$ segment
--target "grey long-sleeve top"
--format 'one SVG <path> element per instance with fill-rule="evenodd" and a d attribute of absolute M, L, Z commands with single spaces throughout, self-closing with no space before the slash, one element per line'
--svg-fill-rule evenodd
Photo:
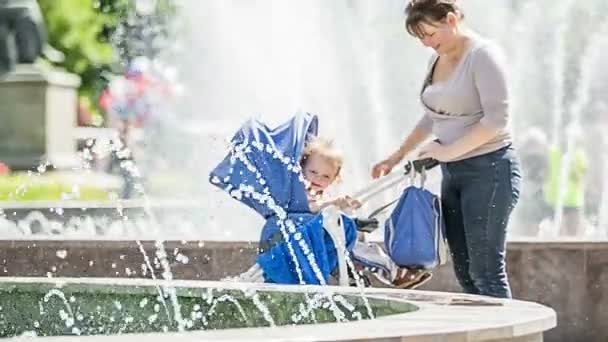
<path fill-rule="evenodd" d="M 488 41 L 476 37 L 471 39 L 466 50 L 459 63 L 447 80 L 435 83 L 431 82 L 431 72 L 437 59 L 437 55 L 432 56 L 429 66 L 428 75 L 421 93 L 421 101 L 425 109 L 424 116 L 418 125 L 428 129 L 438 138 L 441 144 L 450 144 L 467 134 L 475 124 L 479 123 L 497 129 L 499 133 L 489 141 L 454 160 L 461 160 L 495 151 L 511 143 L 509 108 L 509 97 L 504 60 L 504 55 L 500 48 Z"/>

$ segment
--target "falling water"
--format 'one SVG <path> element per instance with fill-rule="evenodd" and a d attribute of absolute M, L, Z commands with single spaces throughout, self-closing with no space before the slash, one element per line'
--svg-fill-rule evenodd
<path fill-rule="evenodd" d="M 608 237 L 608 181 L 604 178 L 602 189 L 599 208 L 598 229 L 598 235 L 605 238 Z M 608 174 L 608 138 L 604 137 L 602 140 L 601 149 L 603 151 L 602 166 L 603 175 Z"/>
<path fill-rule="evenodd" d="M 76 322 L 76 318 L 73 311 L 71 306 L 68 301 L 65 295 L 61 290 L 57 289 L 51 289 L 43 298 L 43 304 L 42 302 L 39 304 L 40 308 L 40 313 L 45 314 L 44 307 L 44 303 L 48 303 L 52 297 L 58 297 L 63 303 L 68 312 L 61 310 L 59 312 L 60 318 L 64 321 L 67 328 L 72 328 L 72 332 L 76 335 L 80 335 L 80 330 L 76 327 L 74 327 L 74 323 Z"/>
<path fill-rule="evenodd" d="M 574 0 L 561 1 L 556 20 L 557 25 L 554 34 L 555 45 L 554 56 L 552 59 L 553 64 L 552 69 L 552 82 L 554 89 L 552 108 L 553 125 L 552 129 L 551 138 L 554 146 L 559 146 L 561 133 L 564 102 L 564 80 L 566 52 L 566 44 L 565 39 L 567 30 L 570 22 L 567 15 L 575 2 Z"/>
<path fill-rule="evenodd" d="M 227 138 L 249 117 L 258 117 L 272 126 L 300 110 L 315 113 L 320 117 L 320 134 L 335 139 L 346 155 L 343 180 L 336 190 L 349 192 L 368 184 L 370 164 L 391 152 L 420 113 L 420 109 L 406 110 L 417 102 L 415 96 L 421 77 L 408 75 L 407 65 L 425 65 L 428 53 L 407 38 L 403 30 L 402 17 L 403 5 L 401 1 L 390 1 L 374 6 L 359 1 L 313 2 L 280 1 L 228 2 L 184 2 L 183 14 L 192 34 L 186 34 L 181 38 L 190 49 L 176 58 L 187 93 L 176 110 L 193 121 L 202 120 L 208 125 L 228 126 Z M 215 222 L 233 227 L 245 225 L 226 223 L 241 216 L 244 222 L 260 221 L 234 203 L 222 202 L 219 192 L 201 183 L 197 185 L 197 192 L 211 194 L 217 203 L 210 203 Z M 208 152 L 202 164 L 193 165 L 193 172 L 209 171 L 220 159 L 225 148 L 220 148 Z M 256 241 L 259 227 L 233 233 Z M 226 212 L 239 212 L 230 218 L 218 217 Z M 387 59 L 395 69 L 384 66 Z M 403 85 L 395 88 L 395 78 Z M 235 123 L 230 127 L 225 123 L 229 120 Z M 402 44 L 387 46 L 394 41 Z"/>
<path fill-rule="evenodd" d="M 603 44 L 608 34 L 608 17 L 599 28 L 590 38 L 587 47 L 583 52 L 580 64 L 580 73 L 579 82 L 575 94 L 575 99 L 570 106 L 569 110 L 571 118 L 566 131 L 567 147 L 560 170 L 559 177 L 560 182 L 554 218 L 554 228 L 559 231 L 562 221 L 564 206 L 564 200 L 568 183 L 570 171 L 575 156 L 577 145 L 582 137 L 581 122 L 581 114 L 588 105 L 591 98 L 590 93 L 591 86 L 594 79 L 594 73 L 600 60 Z"/>

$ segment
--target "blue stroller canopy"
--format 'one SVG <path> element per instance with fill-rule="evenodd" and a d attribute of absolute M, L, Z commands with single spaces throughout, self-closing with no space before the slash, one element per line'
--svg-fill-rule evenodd
<path fill-rule="evenodd" d="M 318 120 L 316 116 L 307 113 L 296 115 L 285 123 L 273 129 L 258 120 L 252 119 L 248 121 L 239 129 L 231 140 L 231 149 L 222 162 L 213 169 L 210 175 L 211 183 L 225 190 L 238 200 L 253 209 L 265 218 L 276 215 L 279 208 L 291 213 L 298 212 L 310 213 L 305 187 L 300 177 L 299 162 L 304 145 L 309 138 L 317 135 L 318 129 Z"/>
<path fill-rule="evenodd" d="M 318 129 L 318 118 L 314 115 L 306 113 L 296 115 L 285 123 L 275 128 L 271 128 L 257 120 L 251 119 L 240 128 L 232 139 L 229 153 L 210 173 L 210 182 L 228 192 L 233 197 L 253 209 L 266 219 L 260 239 L 261 243 L 270 244 L 270 248 L 262 252 L 257 258 L 267 280 L 272 282 L 294 284 L 302 283 L 313 284 L 321 284 L 327 281 L 337 262 L 336 248 L 323 227 L 323 215 L 311 213 L 300 167 L 300 161 L 304 146 L 308 139 L 317 135 Z M 356 226 L 353 220 L 341 214 L 346 240 L 347 249 L 351 249 L 356 239 Z"/>

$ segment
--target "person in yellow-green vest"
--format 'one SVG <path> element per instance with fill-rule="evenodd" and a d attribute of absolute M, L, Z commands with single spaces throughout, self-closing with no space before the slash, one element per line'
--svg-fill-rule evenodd
<path fill-rule="evenodd" d="M 544 187 L 544 194 L 545 200 L 552 208 L 556 209 L 559 202 L 559 196 L 562 195 L 563 212 L 559 234 L 563 236 L 576 236 L 582 234 L 582 212 L 584 203 L 585 189 L 585 176 L 588 165 L 587 155 L 583 148 L 579 146 L 575 147 L 571 156 L 567 179 L 564 183 L 560 178 L 560 174 L 566 166 L 564 162 L 566 155 L 559 146 L 554 145 L 549 147 L 548 160 L 548 173 Z M 565 186 L 565 187 L 560 194 L 560 187 Z"/>

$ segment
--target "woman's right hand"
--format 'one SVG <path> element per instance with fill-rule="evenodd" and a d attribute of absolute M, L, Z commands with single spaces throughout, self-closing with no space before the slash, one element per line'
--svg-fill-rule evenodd
<path fill-rule="evenodd" d="M 371 172 L 372 178 L 376 179 L 389 173 L 394 167 L 396 165 L 403 159 L 395 155 L 391 155 L 390 157 L 374 165 Z"/>

